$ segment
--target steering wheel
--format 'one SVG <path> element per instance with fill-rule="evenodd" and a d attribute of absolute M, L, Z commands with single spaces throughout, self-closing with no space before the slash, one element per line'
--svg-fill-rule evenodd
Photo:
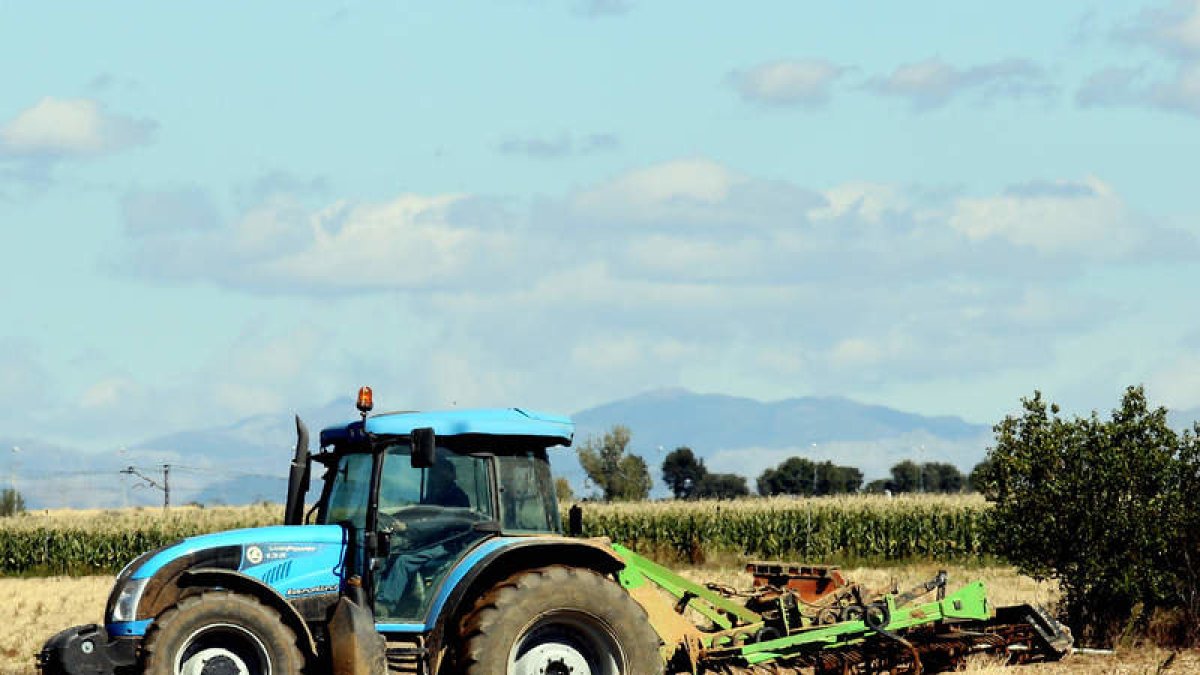
<path fill-rule="evenodd" d="M 381 528 L 403 537 L 411 547 L 420 548 L 453 534 L 459 534 L 474 524 L 489 519 L 486 515 L 468 507 L 446 507 L 431 505 L 414 504 L 398 508 L 389 514 L 382 511 L 378 514 Z"/>

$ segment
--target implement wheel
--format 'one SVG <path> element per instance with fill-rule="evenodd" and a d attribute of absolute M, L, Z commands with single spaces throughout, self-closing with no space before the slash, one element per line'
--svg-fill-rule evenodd
<path fill-rule="evenodd" d="M 552 566 L 519 573 L 510 577 L 482 596 L 463 623 L 463 653 L 460 661 L 464 666 L 465 675 L 660 675 L 665 667 L 659 652 L 659 641 L 643 609 L 616 583 L 588 569 Z"/>
<path fill-rule="evenodd" d="M 211 592 L 183 599 L 179 604 L 163 613 L 154 623 L 146 642 L 145 675 L 292 675 L 303 672 L 305 661 L 297 645 L 295 633 L 284 625 L 277 613 L 251 597 L 227 592 Z"/>

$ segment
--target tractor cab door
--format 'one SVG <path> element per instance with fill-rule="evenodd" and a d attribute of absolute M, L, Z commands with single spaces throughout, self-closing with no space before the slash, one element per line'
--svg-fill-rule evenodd
<path fill-rule="evenodd" d="M 486 458 L 454 453 L 443 447 L 437 447 L 433 466 L 419 469 L 411 466 L 411 448 L 407 443 L 388 446 L 382 456 L 384 464 L 380 483 L 378 525 L 381 536 L 388 544 L 373 570 L 374 606 L 377 623 L 406 623 L 422 620 L 442 580 L 457 560 L 481 540 L 496 533 L 496 502 L 492 489 L 491 462 Z"/>

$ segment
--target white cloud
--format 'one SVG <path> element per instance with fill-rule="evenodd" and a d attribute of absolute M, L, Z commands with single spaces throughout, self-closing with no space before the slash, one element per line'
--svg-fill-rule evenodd
<path fill-rule="evenodd" d="M 1200 117 L 1200 0 L 1176 0 L 1144 10 L 1116 30 L 1117 37 L 1146 45 L 1174 61 L 1174 76 L 1160 74 L 1160 68 L 1150 68 L 1145 65 L 1134 67 L 1110 67 L 1098 71 L 1088 78 L 1075 95 L 1077 103 L 1085 107 L 1110 106 L 1127 106 L 1161 110 Z"/>
<path fill-rule="evenodd" d="M 46 97 L 33 106 L 19 113 L 0 128 L 0 156 L 58 158 L 101 155 L 148 143 L 156 127 L 155 122 L 109 113 L 95 100 Z"/>
<path fill-rule="evenodd" d="M 1118 29 L 1118 33 L 1147 44 L 1170 56 L 1187 59 L 1200 56 L 1200 0 L 1173 0 L 1172 2 L 1145 9 L 1134 19 L 1124 26 Z"/>
<path fill-rule="evenodd" d="M 973 240 L 1001 239 L 1048 254 L 1072 253 L 1086 257 L 1115 257 L 1131 252 L 1144 241 L 1147 231 L 1129 212 L 1112 187 L 1090 176 L 1081 184 L 1064 181 L 1047 184 L 1047 188 L 1057 187 L 1059 191 L 1044 188 L 1040 191 L 1016 190 L 1000 196 L 960 199 L 950 219 L 951 226 Z"/>
<path fill-rule="evenodd" d="M 208 229 L 130 231 L 130 268 L 156 281 L 205 281 L 251 292 L 319 297 L 337 292 L 348 302 L 398 303 L 410 350 L 413 328 L 430 328 L 403 379 L 445 403 L 502 403 L 504 389 L 560 391 L 563 373 L 570 373 L 574 392 L 589 392 L 581 404 L 665 384 L 724 390 L 723 382 L 759 382 L 772 391 L 796 391 L 796 385 L 827 393 L 874 387 L 899 378 L 928 379 L 1044 366 L 1053 361 L 1056 341 L 1093 330 L 1111 317 L 1102 300 L 1086 297 L 1070 281 L 1107 264 L 1139 265 L 1195 249 L 1187 236 L 1169 232 L 1131 210 L 1114 188 L 1098 179 L 1021 182 L 1001 192 L 967 196 L 898 185 L 853 182 L 818 190 L 744 174 L 707 159 L 686 159 L 633 169 L 591 186 L 535 202 L 526 211 L 464 195 L 402 195 L 376 202 L 333 201 L 317 207 L 276 192 L 227 223 Z M 259 397 L 255 380 L 223 380 L 222 406 Z M 469 385 L 473 371 L 488 382 L 476 395 L 451 395 L 456 387 Z M 268 370 L 260 381 L 293 381 L 286 371 Z M 236 367 L 251 372 L 261 356 Z M 280 362 L 304 362 L 304 354 Z"/>
<path fill-rule="evenodd" d="M 892 350 L 884 341 L 869 338 L 851 337 L 839 341 L 830 351 L 831 364 L 838 368 L 872 366 L 877 366 Z"/>
<path fill-rule="evenodd" d="M 482 286 L 496 292 L 545 290 L 544 280 L 561 287 L 560 273 L 577 277 L 591 265 L 604 281 L 645 282 L 675 289 L 717 281 L 785 288 L 817 283 L 824 275 L 854 274 L 873 283 L 892 278 L 931 279 L 961 271 L 1004 278 L 1013 262 L 1025 267 L 1025 277 L 1041 263 L 1059 269 L 1063 264 L 1153 256 L 1173 248 L 1185 251 L 1195 244 L 1183 234 L 1170 232 L 1130 210 L 1112 186 L 1092 176 L 1081 181 L 1027 181 L 994 195 L 933 197 L 905 186 L 851 182 L 817 192 L 786 182 L 750 177 L 707 159 L 683 159 L 635 169 L 554 200 L 539 202 L 526 217 L 506 215 L 505 206 L 462 195 L 401 195 L 382 202 L 335 201 L 319 207 L 308 206 L 292 196 L 273 194 L 226 224 L 176 229 L 142 217 L 142 209 L 127 209 L 133 268 L 142 274 L 176 281 L 208 280 L 229 286 L 269 292 L 357 292 L 389 289 L 458 291 Z M 191 203 L 191 191 L 149 193 L 149 205 Z M 560 241 L 569 232 L 573 248 L 563 251 Z M 170 222 L 188 222 L 186 213 Z"/>
<path fill-rule="evenodd" d="M 689 159 L 669 162 L 631 171 L 575 196 L 574 206 L 595 213 L 607 212 L 646 219 L 661 218 L 665 212 L 711 206 L 727 198 L 732 187 L 745 179 L 719 164 L 708 159 Z"/>
<path fill-rule="evenodd" d="M 833 84 L 845 73 L 846 69 L 824 60 L 811 59 L 807 60 L 781 60 L 761 64 L 745 70 L 737 70 L 730 73 L 727 79 L 744 100 L 767 105 L 817 107 L 822 106 L 829 101 Z"/>
<path fill-rule="evenodd" d="M 628 171 L 592 187 L 580 190 L 566 197 L 562 203 L 564 211 L 552 215 L 606 230 L 619 229 L 666 229 L 672 234 L 690 236 L 697 230 L 754 232 L 762 227 L 778 228 L 781 215 L 794 223 L 804 220 L 809 209 L 826 205 L 824 198 L 817 193 L 789 183 L 752 178 L 708 159 L 694 158 L 665 162 Z"/>
<path fill-rule="evenodd" d="M 389 288 L 424 288 L 465 285 L 497 272 L 513 255 L 512 238 L 505 232 L 466 222 L 455 211 L 468 200 L 458 195 L 429 196 L 404 194 L 382 203 L 335 202 L 313 210 L 294 197 L 276 195 L 251 208 L 229 223 L 215 228 L 171 231 L 166 228 L 131 227 L 134 260 L 140 273 L 178 281 L 209 279 L 224 285 L 282 292 L 339 292 Z"/>
<path fill-rule="evenodd" d="M 940 59 L 935 58 L 899 66 L 889 76 L 871 78 L 865 85 L 867 90 L 883 95 L 906 99 L 917 109 L 939 108 L 961 94 L 974 91 L 982 102 L 993 102 L 1000 99 L 1047 98 L 1055 91 L 1043 69 L 1027 59 L 1009 59 L 967 68 L 959 68 Z"/>
<path fill-rule="evenodd" d="M 1200 117 L 1200 61 L 1179 63 L 1172 79 L 1151 79 L 1145 67 L 1129 68 L 1110 68 L 1099 71 L 1088 78 L 1076 93 L 1076 102 L 1083 107 L 1116 107 L 1127 106 L 1162 110 Z"/>
<path fill-rule="evenodd" d="M 126 406 L 136 398 L 140 398 L 141 392 L 137 383 L 126 377 L 114 377 L 105 378 L 92 384 L 85 390 L 80 398 L 79 404 L 83 409 L 103 411 Z"/>
<path fill-rule="evenodd" d="M 1200 117 L 1200 60 L 1192 63 L 1181 66 L 1173 80 L 1159 83 L 1153 86 L 1150 92 L 1150 98 L 1151 102 L 1161 108 Z"/>
<path fill-rule="evenodd" d="M 827 189 L 823 193 L 828 202 L 827 206 L 814 209 L 809 214 L 815 220 L 830 220 L 850 216 L 856 216 L 872 223 L 878 223 L 890 212 L 908 210 L 910 202 L 900 186 L 865 182 L 851 182 Z"/>
<path fill-rule="evenodd" d="M 1174 4 L 1178 11 L 1176 19 L 1160 27 L 1162 38 L 1171 46 L 1189 55 L 1200 55 L 1200 0 L 1177 0 Z"/>

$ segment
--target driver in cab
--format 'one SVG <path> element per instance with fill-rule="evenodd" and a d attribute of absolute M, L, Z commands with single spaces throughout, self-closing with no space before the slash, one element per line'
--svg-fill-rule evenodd
<path fill-rule="evenodd" d="M 429 472 L 427 486 L 421 503 L 427 505 L 435 505 L 449 507 L 471 507 L 470 501 L 468 496 L 457 483 L 456 471 L 452 463 L 443 456 L 439 456 Z"/>
<path fill-rule="evenodd" d="M 383 616 L 410 618 L 424 601 L 423 579 L 454 558 L 453 542 L 463 533 L 456 530 L 423 542 L 408 541 L 392 551 L 383 570 L 376 600 L 376 613 Z M 420 505 L 453 508 L 470 508 L 471 504 L 468 495 L 457 483 L 457 473 L 453 464 L 445 457 L 439 456 L 432 467 L 428 468 Z"/>

